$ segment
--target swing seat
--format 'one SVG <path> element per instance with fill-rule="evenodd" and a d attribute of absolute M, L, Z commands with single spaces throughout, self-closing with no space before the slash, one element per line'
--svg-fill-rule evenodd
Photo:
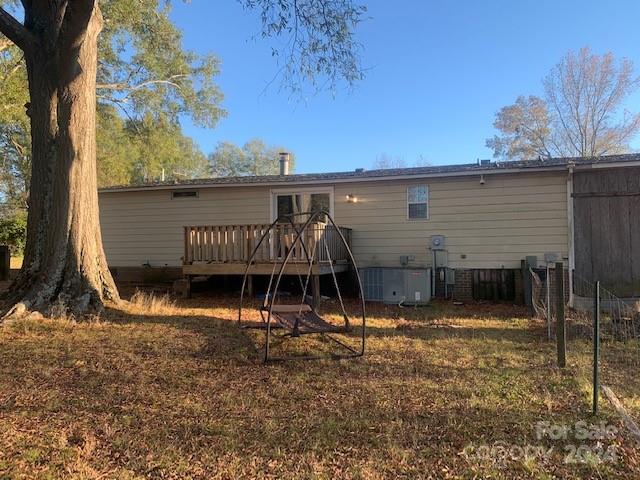
<path fill-rule="evenodd" d="M 354 358 L 364 355 L 366 332 L 365 299 L 357 266 L 348 242 L 328 212 L 324 210 L 281 215 L 264 231 L 247 262 L 240 295 L 240 307 L 238 313 L 238 322 L 241 327 L 266 330 L 263 363 L 273 360 L 298 360 L 326 358 Z M 343 246 L 353 267 L 358 284 L 362 319 L 360 331 L 360 348 L 349 345 L 354 341 L 343 341 L 330 334 L 348 333 L 353 331 L 346 311 L 333 265 L 329 243 Z M 264 246 L 265 240 L 278 247 L 279 271 L 275 260 L 263 304 L 259 311 L 262 322 L 248 324 L 242 318 L 244 292 L 256 255 Z M 330 267 L 338 300 L 341 307 L 344 324 L 339 326 L 327 321 L 311 306 L 305 303 L 307 291 L 314 265 L 325 260 Z M 319 355 L 299 355 L 276 357 L 270 356 L 270 344 L 274 329 L 281 329 L 285 331 L 278 337 L 299 337 L 306 334 L 321 334 L 325 340 L 330 340 L 342 348 L 342 353 L 331 352 Z M 300 304 L 280 304 L 276 302 L 281 294 L 279 290 L 282 277 L 286 274 L 286 266 L 291 259 L 301 260 L 303 252 L 307 270 L 307 278 L 305 283 L 298 271 L 298 276 L 302 292 Z M 324 225 L 320 230 L 320 236 L 316 235 L 316 226 L 311 236 L 312 250 L 308 250 L 309 227 L 316 224 L 321 217 L 325 218 Z M 283 234 L 278 224 L 288 223 L 291 234 Z M 308 218 L 300 228 L 295 222 L 294 217 Z M 326 254 L 326 260 L 323 253 L 316 250 L 317 244 L 323 244 Z M 275 245 L 273 238 L 282 238 L 281 242 Z M 292 257 L 295 251 L 297 256 Z"/>
<path fill-rule="evenodd" d="M 272 318 L 283 328 L 290 331 L 292 336 L 298 336 L 306 334 L 325 333 L 344 333 L 350 330 L 348 327 L 334 325 L 326 321 L 309 305 L 305 304 L 301 305 L 273 305 L 272 314 Z M 268 311 L 268 308 L 264 308 L 263 311 Z"/>

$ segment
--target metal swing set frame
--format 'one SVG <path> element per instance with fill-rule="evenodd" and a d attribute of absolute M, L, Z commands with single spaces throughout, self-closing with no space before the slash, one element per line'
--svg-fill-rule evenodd
<path fill-rule="evenodd" d="M 299 360 L 312 360 L 325 358 L 338 359 L 356 358 L 364 355 L 366 338 L 366 317 L 364 293 L 356 262 L 349 244 L 330 214 L 324 210 L 318 211 L 281 215 L 269 226 L 255 246 L 246 266 L 242 284 L 238 317 L 238 323 L 241 328 L 261 329 L 265 331 L 265 337 L 263 363 L 274 361 Z M 360 312 L 362 321 L 360 332 L 360 346 L 355 347 L 337 338 L 331 334 L 347 334 L 353 331 L 349 316 L 346 311 L 333 263 L 326 240 L 326 232 L 314 243 L 311 253 L 303 240 L 308 228 L 323 217 L 326 223 L 331 226 L 344 246 L 355 273 L 359 295 Z M 274 263 L 267 290 L 260 311 L 261 323 L 243 321 L 244 294 L 255 258 L 265 240 L 269 236 L 276 226 L 287 222 L 291 226 L 295 238 L 288 247 L 276 276 L 276 268 L 279 262 Z M 314 306 L 306 303 L 307 293 L 317 248 L 320 242 L 324 243 L 325 249 L 343 317 L 343 325 L 339 326 L 329 323 L 318 314 Z M 341 348 L 341 352 L 321 355 L 301 355 L 274 357 L 270 355 L 270 349 L 275 330 L 284 330 L 283 335 L 276 335 L 281 338 L 294 338 L 309 334 L 317 334 L 333 342 Z M 297 272 L 302 292 L 301 302 L 297 305 L 277 303 L 281 281 L 295 248 L 302 248 L 306 260 L 307 274 L 304 283 L 299 271 Z M 293 220 L 300 217 L 309 217 L 299 228 Z"/>

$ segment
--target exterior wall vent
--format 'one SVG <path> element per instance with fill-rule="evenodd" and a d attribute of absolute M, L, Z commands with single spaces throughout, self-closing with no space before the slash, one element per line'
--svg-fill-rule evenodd
<path fill-rule="evenodd" d="M 175 191 L 171 192 L 172 199 L 191 198 L 197 198 L 198 196 L 198 191 L 192 190 L 194 191 Z"/>

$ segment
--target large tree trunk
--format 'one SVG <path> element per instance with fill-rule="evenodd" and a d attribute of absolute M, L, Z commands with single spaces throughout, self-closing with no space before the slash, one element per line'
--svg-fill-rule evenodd
<path fill-rule="evenodd" d="M 96 169 L 96 100 L 97 38 L 102 26 L 102 19 L 98 5 L 87 1 L 90 10 L 66 11 L 65 22 L 58 32 L 33 30 L 39 40 L 39 48 L 25 53 L 29 80 L 30 102 L 28 112 L 31 119 L 32 151 L 32 164 L 26 248 L 23 266 L 9 293 L 11 308 L 7 315 L 17 315 L 29 310 L 47 313 L 52 306 L 62 307 L 75 314 L 102 309 L 105 301 L 118 302 L 118 293 L 108 268 L 102 244 L 99 220 Z M 55 17 L 61 13 L 41 7 L 42 11 L 26 12 L 27 20 L 32 19 L 34 25 L 56 25 Z"/>

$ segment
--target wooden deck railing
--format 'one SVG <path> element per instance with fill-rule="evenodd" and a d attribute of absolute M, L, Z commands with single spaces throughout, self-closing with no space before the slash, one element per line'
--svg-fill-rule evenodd
<path fill-rule="evenodd" d="M 184 252 L 183 263 L 190 264 L 195 262 L 220 263 L 247 262 L 259 240 L 268 229 L 271 224 L 253 224 L 249 225 L 184 226 Z M 347 261 L 348 257 L 347 251 L 334 227 L 323 223 L 314 223 L 307 228 L 304 237 L 305 245 L 310 256 L 314 251 L 314 262 L 326 262 L 330 259 L 335 262 Z M 260 247 L 255 258 L 255 262 L 271 263 L 283 259 L 291 248 L 296 236 L 295 231 L 291 225 L 282 224 L 274 227 Z M 294 248 L 289 262 L 307 262 L 307 255 L 299 242 Z M 351 228 L 338 227 L 347 241 L 351 246 Z M 299 230 L 303 225 L 296 225 Z"/>

